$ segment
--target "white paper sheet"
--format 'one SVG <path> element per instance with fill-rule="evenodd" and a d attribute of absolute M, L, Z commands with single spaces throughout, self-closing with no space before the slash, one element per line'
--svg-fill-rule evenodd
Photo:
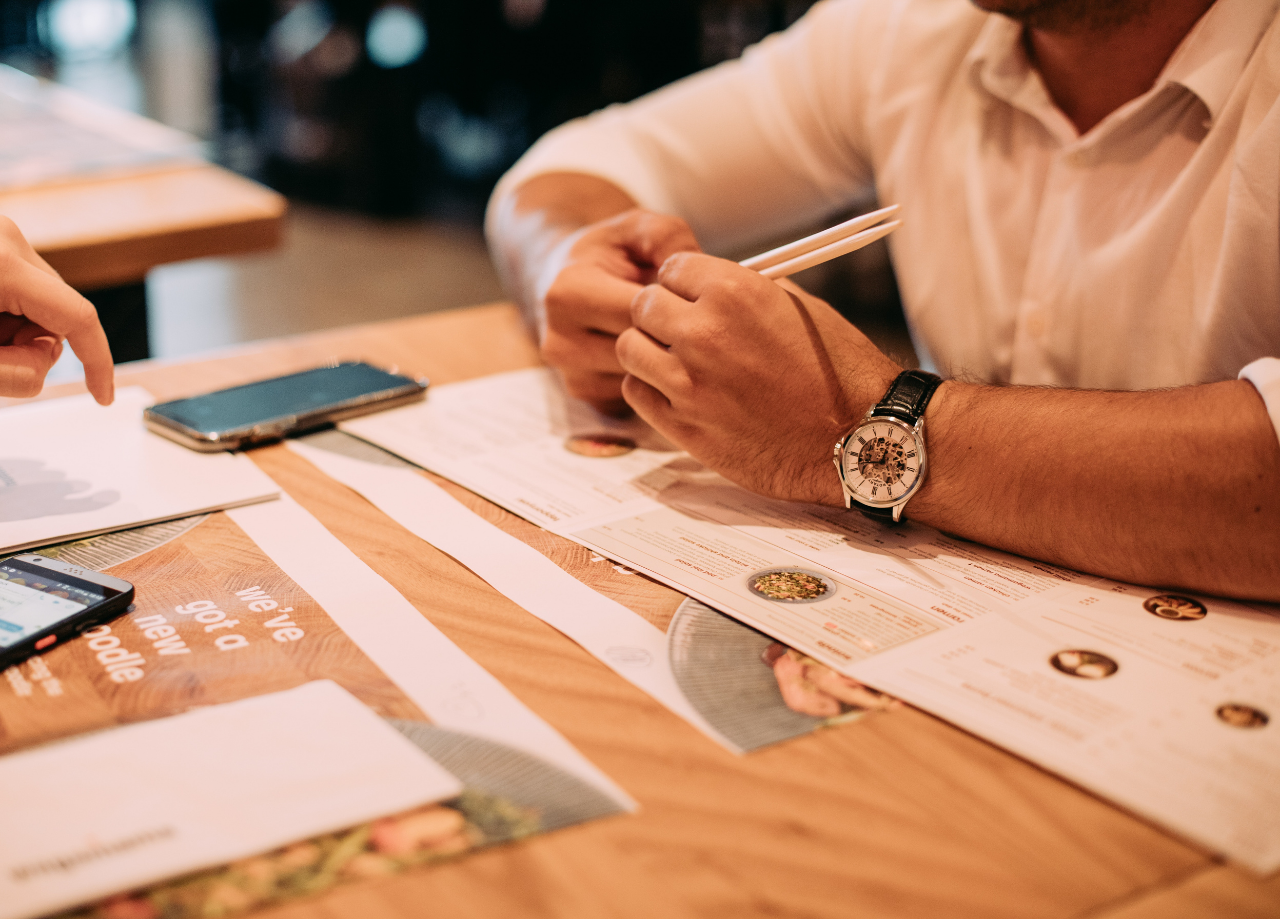
<path fill-rule="evenodd" d="M 141 412 L 154 401 L 144 389 L 132 387 L 119 390 L 111 407 L 101 407 L 88 394 L 0 409 L 0 553 L 14 553 L 21 549 L 276 498 L 280 489 L 244 455 L 197 453 L 145 430 Z"/>
<path fill-rule="evenodd" d="M 623 677 L 728 748 L 738 753 L 742 750 L 711 727 L 691 706 L 678 688 L 668 660 L 666 635 L 639 615 L 578 581 L 536 550 L 479 517 L 424 477 L 410 470 L 370 464 L 292 440 L 288 446 L 336 480 L 353 489 L 413 533 L 463 564 L 509 599 L 576 641 Z"/>
<path fill-rule="evenodd" d="M 355 555 L 299 505 L 286 495 L 280 501 L 234 509 L 227 514 L 300 587 L 308 593 L 379 668 L 439 726 L 483 737 L 521 749 L 560 768 L 598 790 L 625 809 L 635 811 L 637 803 L 566 740 L 435 627 L 409 601 Z"/>
<path fill-rule="evenodd" d="M 842 510 L 780 502 L 749 494 L 674 451 L 646 448 L 643 430 L 594 416 L 586 406 L 567 400 L 550 371 L 530 370 L 434 389 L 425 403 L 346 422 L 341 428 L 461 484 L 530 520 L 684 591 L 847 675 L 941 715 L 1262 872 L 1280 868 L 1280 661 L 1280 613 L 1274 608 L 1123 585 L 998 552 L 915 525 L 889 527 Z M 632 436 L 642 447 L 618 458 L 582 457 L 565 450 L 566 437 L 591 433 Z M 754 587 L 774 568 L 803 580 L 804 600 L 771 598 Z"/>
<path fill-rule="evenodd" d="M 462 790 L 457 780 L 345 690 L 331 681 L 317 681 L 289 690 L 89 735 L 0 758 L 0 786 L 4 793 L 4 833 L 0 835 L 0 919 L 26 919 L 178 873 L 253 855 L 289 842 L 456 795 Z"/>

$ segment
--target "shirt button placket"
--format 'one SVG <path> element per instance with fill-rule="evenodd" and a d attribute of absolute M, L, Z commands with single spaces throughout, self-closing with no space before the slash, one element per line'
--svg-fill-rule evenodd
<path fill-rule="evenodd" d="M 1052 298 L 1055 284 L 1060 282 L 1053 275 L 1054 262 L 1051 256 L 1063 224 L 1066 194 L 1070 180 L 1072 148 L 1065 148 L 1054 156 L 1045 179 L 1041 201 L 1036 215 L 1019 305 L 1010 381 L 1015 384 L 1043 385 L 1055 383 L 1046 359 L 1045 340 L 1049 322 L 1047 298 Z"/>

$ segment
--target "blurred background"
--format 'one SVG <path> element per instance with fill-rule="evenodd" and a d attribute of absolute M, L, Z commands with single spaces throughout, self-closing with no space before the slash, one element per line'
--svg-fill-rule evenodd
<path fill-rule="evenodd" d="M 502 299 L 503 295 L 484 248 L 480 220 L 496 178 L 542 133 L 566 120 L 642 94 L 702 68 L 738 56 L 745 47 L 802 16 L 810 0 L 276 0 L 0 0 L 0 61 L 193 134 L 202 140 L 207 158 L 285 193 L 292 203 L 284 247 L 270 253 L 189 262 L 153 269 L 146 283 L 153 354 L 171 358 L 243 341 Z M 868 330 L 887 351 L 912 359 L 884 246 L 878 244 L 797 277 Z"/>

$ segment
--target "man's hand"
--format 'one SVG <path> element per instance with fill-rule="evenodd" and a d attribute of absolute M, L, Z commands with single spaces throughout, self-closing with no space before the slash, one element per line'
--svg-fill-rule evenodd
<path fill-rule="evenodd" d="M 35 252 L 12 221 L 0 217 L 0 396 L 27 397 L 39 394 L 47 374 L 62 353 L 63 339 L 69 342 L 84 366 L 87 387 L 101 405 L 110 404 L 114 395 L 113 365 L 109 347 L 93 305 L 63 282 L 54 270 Z"/>
<path fill-rule="evenodd" d="M 625 408 L 621 388 L 624 372 L 614 351 L 618 335 L 631 326 L 631 302 L 644 285 L 652 283 L 665 259 L 677 252 L 699 250 L 690 227 L 679 218 L 638 210 L 631 210 L 586 227 L 562 240 L 545 262 L 536 293 L 540 307 L 538 335 L 544 360 L 562 372 L 569 393 L 613 414 Z"/>
<path fill-rule="evenodd" d="M 645 287 L 631 301 L 631 327 L 618 336 L 617 357 L 628 375 L 621 386 L 624 397 L 641 417 L 704 464 L 754 492 L 785 499 L 844 504 L 831 459 L 834 443 L 882 396 L 900 369 L 830 306 L 791 285 L 782 286 L 732 262 L 699 254 L 669 257 L 658 273 L 658 284 Z"/>

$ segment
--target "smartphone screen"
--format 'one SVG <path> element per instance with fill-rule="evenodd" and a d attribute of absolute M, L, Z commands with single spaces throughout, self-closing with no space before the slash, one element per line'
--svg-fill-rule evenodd
<path fill-rule="evenodd" d="M 332 367 L 324 367 L 155 406 L 152 411 L 198 432 L 210 434 L 241 429 L 283 418 L 306 415 L 319 409 L 340 406 L 379 393 L 416 386 L 415 380 L 360 363 L 345 363 Z"/>
<path fill-rule="evenodd" d="M 74 577 L 68 574 L 39 567 L 15 558 L 0 560 L 0 650 L 12 647 L 25 639 L 73 618 L 87 608 L 119 595 L 121 591 Z"/>

